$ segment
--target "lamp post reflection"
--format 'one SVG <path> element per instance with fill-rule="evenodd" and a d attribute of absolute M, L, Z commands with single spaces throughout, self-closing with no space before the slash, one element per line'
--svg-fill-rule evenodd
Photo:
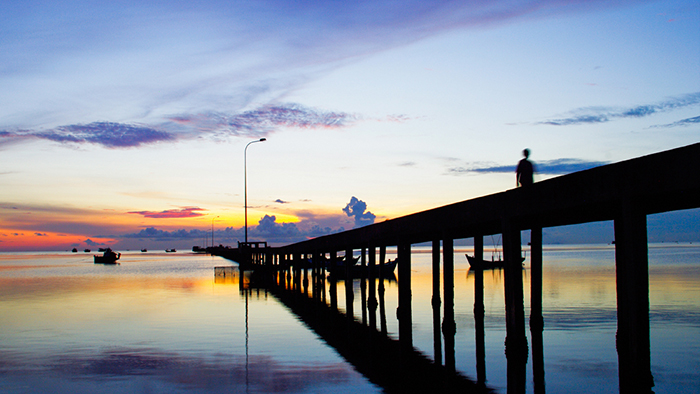
<path fill-rule="evenodd" d="M 214 231 L 213 224 L 215 219 L 218 218 L 219 218 L 219 216 L 215 216 L 217 217 L 212 218 L 211 230 L 212 234 L 212 248 L 215 247 L 214 240 Z"/>
<path fill-rule="evenodd" d="M 245 243 L 247 244 L 248 240 L 247 217 L 247 150 L 248 146 L 254 143 L 266 141 L 266 138 L 261 138 L 258 140 L 252 141 L 247 144 L 244 149 L 244 195 L 245 225 Z"/>

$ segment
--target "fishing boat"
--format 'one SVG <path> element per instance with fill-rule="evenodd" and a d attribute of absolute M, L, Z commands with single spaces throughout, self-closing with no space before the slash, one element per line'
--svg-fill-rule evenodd
<path fill-rule="evenodd" d="M 167 249 L 164 251 L 168 253 L 172 253 L 176 252 L 176 249 L 172 248 L 174 249 Z"/>
<path fill-rule="evenodd" d="M 113 252 L 110 248 L 106 248 L 102 256 L 94 255 L 94 264 L 119 264 L 118 260 L 120 259 L 121 253 L 117 253 Z"/>
<path fill-rule="evenodd" d="M 372 270 L 368 265 L 363 266 L 354 264 L 350 269 L 350 273 L 352 277 L 356 277 L 369 276 L 371 271 L 373 277 L 378 277 L 380 273 L 384 277 L 388 277 L 394 273 L 398 260 L 397 258 L 393 260 L 390 260 L 380 265 L 375 265 Z M 331 276 L 338 276 L 343 277 L 346 273 L 345 264 L 340 264 L 334 267 L 332 266 L 327 267 Z"/>
<path fill-rule="evenodd" d="M 495 269 L 502 269 L 505 265 L 505 261 L 502 259 L 494 259 L 492 255 L 492 260 L 477 259 L 473 256 L 466 254 L 465 255 L 472 269 L 488 270 Z M 525 261 L 525 257 L 521 257 L 521 263 Z"/>

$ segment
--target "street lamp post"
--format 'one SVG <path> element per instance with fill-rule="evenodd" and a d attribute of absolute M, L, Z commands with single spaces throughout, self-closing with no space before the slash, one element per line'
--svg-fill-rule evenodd
<path fill-rule="evenodd" d="M 244 152 L 244 196 L 245 202 L 244 200 L 245 220 L 245 243 L 247 244 L 248 240 L 247 217 L 247 149 L 249 145 L 254 143 L 266 141 L 266 138 L 261 138 L 258 140 L 252 141 L 248 143 L 245 147 Z"/>

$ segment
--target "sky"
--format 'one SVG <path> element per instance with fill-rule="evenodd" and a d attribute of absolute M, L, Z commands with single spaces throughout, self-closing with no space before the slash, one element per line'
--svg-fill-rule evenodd
<path fill-rule="evenodd" d="M 108 246 L 119 249 L 188 247 L 213 243 L 231 245 L 244 240 L 245 198 L 247 193 L 249 239 L 286 244 L 514 188 L 514 169 L 525 147 L 537 168 L 536 181 L 695 143 L 700 140 L 700 5 L 695 1 L 592 1 L 556 0 L 469 1 L 381 0 L 346 2 L 324 1 L 50 1 L 24 0 L 0 3 L 0 251 L 81 249 Z M 700 241 L 700 214 L 694 210 L 649 219 L 654 241 Z M 586 238 L 565 238 L 561 229 L 552 229 L 552 240 L 572 242 Z"/>

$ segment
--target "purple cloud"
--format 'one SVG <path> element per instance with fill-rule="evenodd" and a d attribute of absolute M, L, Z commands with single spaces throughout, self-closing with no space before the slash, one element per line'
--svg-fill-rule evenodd
<path fill-rule="evenodd" d="M 213 113 L 192 115 L 182 115 L 173 117 L 169 120 L 177 123 L 193 127 L 201 132 L 221 132 L 236 136 L 257 136 L 266 134 L 281 128 L 339 128 L 347 126 L 358 120 L 357 116 L 340 112 L 322 111 L 295 104 L 285 104 L 281 105 L 268 105 L 255 109 L 236 114 Z"/>
<path fill-rule="evenodd" d="M 255 136 L 264 135 L 282 128 L 338 128 L 345 127 L 358 120 L 358 116 L 340 112 L 325 111 L 308 108 L 294 104 L 270 105 L 237 114 L 227 114 L 219 113 L 175 116 L 157 128 L 146 125 L 137 125 L 109 122 L 95 122 L 84 125 L 68 125 L 41 132 L 27 130 L 17 131 L 0 130 L 0 143 L 15 138 L 39 138 L 64 143 L 87 143 L 100 145 L 110 148 L 129 148 L 161 142 L 173 142 L 179 139 L 210 134 L 222 134 L 232 136 Z M 194 133 L 183 131 L 182 126 L 192 128 Z M 180 129 L 178 133 L 167 131 L 163 129 Z"/>
<path fill-rule="evenodd" d="M 95 122 L 88 124 L 84 124 L 62 126 L 46 131 L 39 132 L 28 130 L 9 131 L 5 130 L 0 131 L 0 143 L 5 143 L 13 140 L 35 138 L 44 139 L 62 143 L 74 143 L 78 144 L 87 143 L 99 145 L 109 148 L 124 148 L 133 147 L 160 142 L 170 142 L 176 139 L 176 135 L 152 127 L 110 122 Z"/>
<path fill-rule="evenodd" d="M 197 211 L 203 211 L 204 209 L 197 207 L 185 207 L 180 209 L 176 209 L 166 210 L 158 212 L 152 211 L 141 211 L 127 212 L 130 214 L 138 214 L 148 218 L 187 218 L 204 216 L 205 215 Z"/>

